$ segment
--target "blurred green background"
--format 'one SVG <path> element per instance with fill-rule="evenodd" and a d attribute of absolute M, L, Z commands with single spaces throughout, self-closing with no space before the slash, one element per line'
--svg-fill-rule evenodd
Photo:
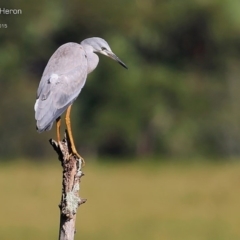
<path fill-rule="evenodd" d="M 0 8 L 21 9 L 22 15 L 0 15 L 0 24 L 7 24 L 7 28 L 0 28 L 0 110 L 0 160 L 1 198 L 0 239 L 52 239 L 57 237 L 58 219 L 57 203 L 60 197 L 61 168 L 55 160 L 56 156 L 48 142 L 49 138 L 55 138 L 55 130 L 41 134 L 36 133 L 33 107 L 37 88 L 48 59 L 61 44 L 68 42 L 79 42 L 88 37 L 98 36 L 107 40 L 113 51 L 128 65 L 129 71 L 101 55 L 98 68 L 89 76 L 86 84 L 74 105 L 72 115 L 73 132 L 79 152 L 87 161 L 81 195 L 89 199 L 87 204 L 80 207 L 77 239 L 178 239 L 205 240 L 240 239 L 239 174 L 240 113 L 239 109 L 240 97 L 240 0 L 184 0 L 180 1 L 168 0 L 117 0 L 59 1 L 1 0 Z"/>

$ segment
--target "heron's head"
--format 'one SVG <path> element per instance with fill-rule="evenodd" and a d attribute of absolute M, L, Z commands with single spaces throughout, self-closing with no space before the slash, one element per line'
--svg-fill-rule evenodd
<path fill-rule="evenodd" d="M 89 38 L 82 41 L 81 44 L 84 45 L 88 45 L 92 47 L 93 48 L 93 52 L 100 53 L 116 61 L 125 68 L 127 69 L 127 67 L 112 51 L 109 45 L 104 39 L 97 37 L 92 37 L 94 38 Z"/>

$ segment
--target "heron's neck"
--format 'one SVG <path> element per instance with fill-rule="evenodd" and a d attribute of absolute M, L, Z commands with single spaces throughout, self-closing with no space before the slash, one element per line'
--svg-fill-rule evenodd
<path fill-rule="evenodd" d="M 88 63 L 88 74 L 92 72 L 97 66 L 99 61 L 99 59 L 98 55 L 93 52 L 93 48 L 91 46 L 87 45 L 83 45 L 83 47 L 85 51 L 87 57 Z"/>

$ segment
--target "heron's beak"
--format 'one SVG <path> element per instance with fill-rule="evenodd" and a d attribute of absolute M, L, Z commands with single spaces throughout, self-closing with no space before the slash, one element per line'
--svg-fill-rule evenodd
<path fill-rule="evenodd" d="M 126 63 L 124 63 L 112 52 L 105 50 L 106 51 L 102 51 L 102 55 L 103 54 L 118 62 L 120 65 L 127 69 L 129 68 L 124 64 Z"/>

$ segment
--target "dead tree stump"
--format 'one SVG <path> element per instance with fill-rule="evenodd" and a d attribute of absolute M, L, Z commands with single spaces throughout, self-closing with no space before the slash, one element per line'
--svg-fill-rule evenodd
<path fill-rule="evenodd" d="M 86 199 L 82 199 L 79 197 L 80 183 L 81 177 L 84 176 L 82 169 L 83 163 L 83 159 L 79 159 L 74 155 L 72 153 L 71 146 L 68 135 L 66 130 L 64 139 L 59 143 L 51 139 L 50 138 L 50 143 L 58 155 L 58 158 L 61 163 L 63 169 L 62 180 L 62 192 L 61 201 L 59 205 L 60 211 L 60 221 L 59 236 L 59 240 L 74 240 L 74 236 L 76 231 L 75 226 L 77 210 L 80 205 L 86 202 Z"/>

